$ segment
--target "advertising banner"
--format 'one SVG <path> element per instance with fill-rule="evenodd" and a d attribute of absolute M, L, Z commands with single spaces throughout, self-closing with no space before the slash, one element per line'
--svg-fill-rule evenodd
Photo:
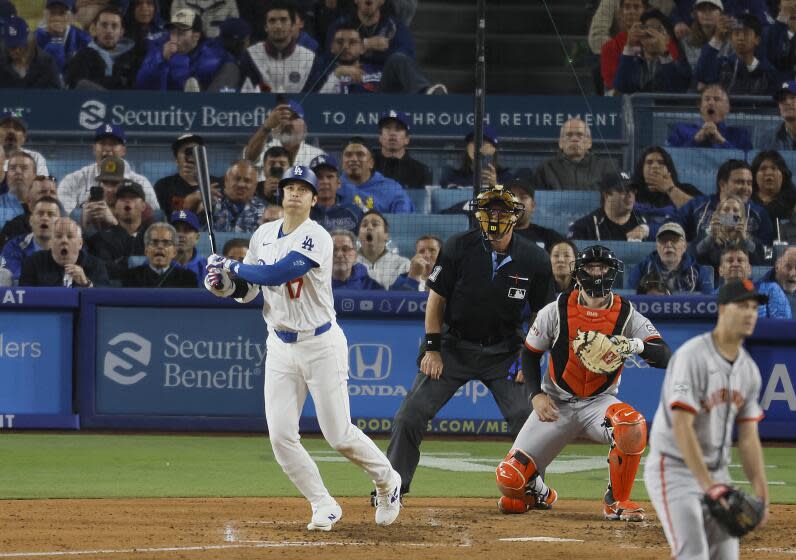
<path fill-rule="evenodd" d="M 273 94 L 203 94 L 199 96 L 177 92 L 119 91 L 26 91 L 24 97 L 7 89 L 0 92 L 0 112 L 13 111 L 26 119 L 32 131 L 47 130 L 71 132 L 88 131 L 108 122 L 122 126 L 128 132 L 171 132 L 177 135 L 185 133 L 252 133 L 262 125 L 275 100 Z M 291 96 L 302 101 L 309 132 L 313 134 L 354 135 L 375 133 L 380 114 L 389 108 L 410 113 L 413 136 L 427 135 L 461 137 L 471 130 L 474 122 L 472 97 L 465 95 L 430 96 L 418 95 L 325 95 Z M 592 134 L 610 140 L 621 140 L 623 136 L 621 99 L 609 97 L 592 97 L 586 102 L 579 96 L 489 96 L 486 101 L 486 119 L 500 137 L 558 139 L 561 126 L 570 116 L 579 116 L 592 126 Z"/>
<path fill-rule="evenodd" d="M 34 414 L 67 414 L 71 412 L 72 385 L 71 381 L 72 363 L 72 342 L 73 336 L 72 315 L 70 311 L 9 310 L 4 308 L 0 313 L 0 414 L 3 418 L 1 427 L 14 427 L 7 415 Z"/>

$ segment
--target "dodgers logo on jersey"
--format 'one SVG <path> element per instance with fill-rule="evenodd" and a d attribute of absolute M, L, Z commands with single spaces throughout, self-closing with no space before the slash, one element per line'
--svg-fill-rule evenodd
<path fill-rule="evenodd" d="M 309 236 L 305 236 L 305 240 L 302 243 L 301 247 L 305 250 L 311 251 L 314 249 L 314 245 L 313 240 Z"/>

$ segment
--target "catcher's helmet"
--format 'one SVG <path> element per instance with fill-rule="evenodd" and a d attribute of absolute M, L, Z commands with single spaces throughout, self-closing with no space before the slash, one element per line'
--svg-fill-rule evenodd
<path fill-rule="evenodd" d="M 286 170 L 278 184 L 279 198 L 281 201 L 283 198 L 283 190 L 285 185 L 293 181 L 299 181 L 308 185 L 316 196 L 318 194 L 317 185 L 317 179 L 315 173 L 308 167 L 300 165 L 294 165 Z"/>
<path fill-rule="evenodd" d="M 470 202 L 470 211 L 474 213 L 476 219 L 479 223 L 485 239 L 497 240 L 502 238 L 524 214 L 525 207 L 513 193 L 502 185 L 496 186 L 480 193 Z"/>
<path fill-rule="evenodd" d="M 623 262 L 616 257 L 613 251 L 601 245 L 592 245 L 578 253 L 574 262 L 572 274 L 574 280 L 586 294 L 592 297 L 604 297 L 608 295 L 618 274 L 624 270 Z M 585 266 L 592 263 L 600 263 L 605 265 L 609 268 L 604 274 L 594 276 L 588 273 Z"/>

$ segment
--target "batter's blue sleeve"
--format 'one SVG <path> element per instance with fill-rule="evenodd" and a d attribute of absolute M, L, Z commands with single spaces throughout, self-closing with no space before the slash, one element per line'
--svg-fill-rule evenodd
<path fill-rule="evenodd" d="M 240 264 L 236 272 L 236 276 L 253 284 L 272 286 L 280 285 L 300 277 L 313 268 L 320 265 L 297 251 L 292 251 L 272 265 L 260 264 L 256 265 Z"/>

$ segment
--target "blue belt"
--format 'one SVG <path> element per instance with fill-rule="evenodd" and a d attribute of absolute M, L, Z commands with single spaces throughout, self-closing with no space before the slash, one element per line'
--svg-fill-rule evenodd
<path fill-rule="evenodd" d="M 299 341 L 299 337 L 300 333 L 289 331 L 283 331 L 275 330 L 274 332 L 277 336 L 281 340 L 286 343 L 294 343 Z M 318 336 L 330 330 L 332 323 L 328 321 L 327 323 L 315 329 L 310 336 Z"/>

